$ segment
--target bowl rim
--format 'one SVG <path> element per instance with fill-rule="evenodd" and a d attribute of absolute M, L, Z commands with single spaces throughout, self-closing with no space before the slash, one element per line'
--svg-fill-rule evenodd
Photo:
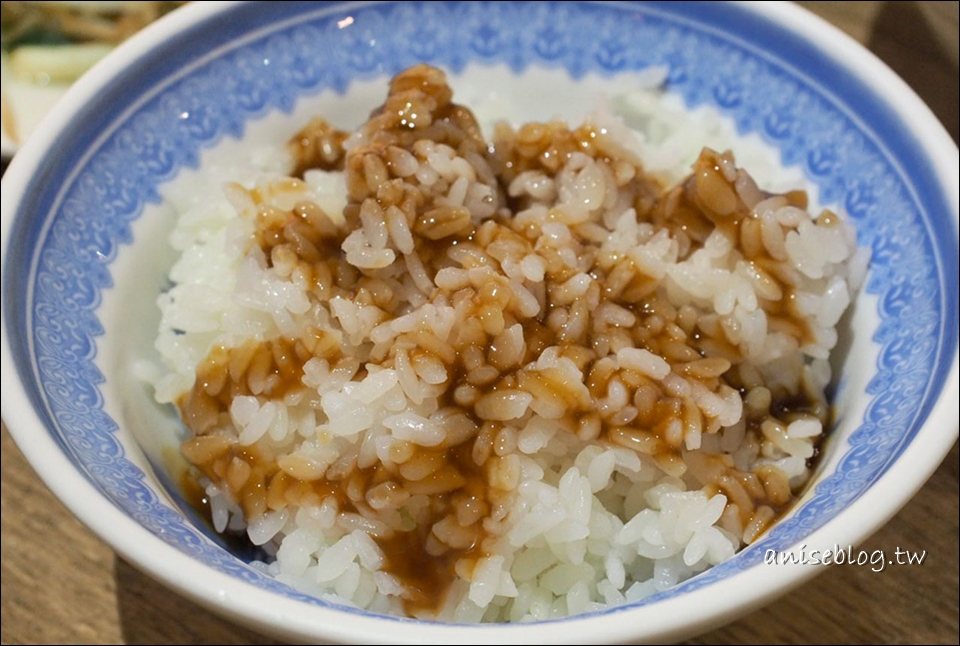
<path fill-rule="evenodd" d="M 628 621 L 610 627 L 610 618 L 635 613 L 638 609 L 624 608 L 623 613 L 568 618 L 563 621 L 529 624 L 469 626 L 477 632 L 463 637 L 464 626 L 355 615 L 290 599 L 278 603 L 274 595 L 200 563 L 203 581 L 182 579 L 176 572 L 199 566 L 194 559 L 153 536 L 148 530 L 124 514 L 74 470 L 68 457 L 46 432 L 20 379 L 20 371 L 12 355 L 5 305 L 0 331 L 4 377 L 2 416 L 16 444 L 45 484 L 80 520 L 127 561 L 188 598 L 243 625 L 262 630 L 269 626 L 295 641 L 322 637 L 357 643 L 369 640 L 445 642 L 453 637 L 468 643 L 487 643 L 494 629 L 498 638 L 560 643 L 601 634 L 614 641 L 634 638 L 637 632 Z M 956 346 L 945 385 L 922 428 L 890 469 L 844 512 L 844 518 L 855 516 L 861 521 L 855 525 L 834 518 L 810 535 L 810 543 L 857 544 L 874 532 L 904 506 L 941 463 L 958 437 L 956 403 L 960 382 Z M 734 2 L 803 36 L 821 50 L 849 61 L 871 88 L 894 87 L 901 103 L 889 106 L 897 115 L 910 115 L 918 139 L 942 164 L 944 177 L 958 175 L 957 147 L 945 145 L 950 136 L 921 99 L 894 73 L 858 43 L 818 17 L 791 3 L 760 3 Z M 54 148 L 57 133 L 67 125 L 74 113 L 73 105 L 84 104 L 130 61 L 149 54 L 153 44 L 176 33 L 182 25 L 208 19 L 242 3 L 195 3 L 150 26 L 118 48 L 71 88 L 12 161 L 4 178 L 4 187 L 25 185 L 46 154 Z M 712 589 L 701 589 L 656 603 L 661 622 L 646 638 L 668 640 L 712 627 L 765 604 L 812 578 L 820 568 L 784 565 L 781 576 L 767 579 L 757 567 L 729 578 L 752 592 L 744 596 L 717 598 Z M 11 243 L 10 230 L 19 202 L 4 191 L 2 249 L 5 257 Z M 701 600 L 714 610 L 693 625 L 674 608 Z M 957 229 L 957 190 L 947 196 L 953 208 L 953 227 Z M 908 491 L 901 488 L 904 481 L 911 483 Z"/>

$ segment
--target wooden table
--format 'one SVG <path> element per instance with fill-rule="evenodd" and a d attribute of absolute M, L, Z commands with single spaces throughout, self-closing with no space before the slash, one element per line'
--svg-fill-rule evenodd
<path fill-rule="evenodd" d="M 21 455 L 4 426 L 2 433 L 2 615 L 0 637 L 2 644 L 50 643 L 129 644 L 262 644 L 274 641 L 233 625 L 183 599 L 126 563 L 73 517 L 44 486 Z M 927 552 L 922 565 L 889 566 L 879 573 L 866 566 L 827 566 L 814 580 L 764 608 L 722 628 L 693 639 L 688 643 L 745 643 L 764 644 L 790 642 L 890 644 L 958 644 L 958 450 L 956 443 L 948 457 L 914 498 L 897 516 L 859 547 L 867 551 L 900 549 Z M 956 139 L 958 128 L 958 72 L 944 52 L 929 37 L 930 29 L 914 2 L 801 2 L 869 47 L 917 90 Z"/>

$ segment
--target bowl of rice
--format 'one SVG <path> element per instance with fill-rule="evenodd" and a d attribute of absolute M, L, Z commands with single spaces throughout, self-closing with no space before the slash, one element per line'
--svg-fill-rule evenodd
<path fill-rule="evenodd" d="M 162 583 L 228 619 L 288 641 L 350 643 L 604 643 L 679 640 L 731 620 L 806 582 L 831 550 L 861 542 L 906 504 L 957 441 L 958 148 L 922 101 L 869 52 L 794 5 L 775 3 L 187 3 L 125 42 L 80 79 L 18 152 L 3 180 L 3 418 L 27 459 L 62 502 L 122 557 Z"/>

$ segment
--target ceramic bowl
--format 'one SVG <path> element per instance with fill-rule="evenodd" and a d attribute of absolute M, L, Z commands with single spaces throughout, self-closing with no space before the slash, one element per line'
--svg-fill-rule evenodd
<path fill-rule="evenodd" d="M 800 8 L 784 3 L 683 2 L 549 3 L 191 3 L 133 37 L 75 84 L 17 154 L 3 179 L 2 367 L 4 420 L 29 462 L 63 503 L 127 561 L 199 604 L 261 632 L 292 641 L 486 643 L 666 642 L 709 629 L 765 604 L 822 571 L 819 565 L 771 566 L 765 555 L 855 546 L 902 507 L 933 472 L 957 438 L 958 360 L 958 149 L 922 101 L 893 73 L 858 44 Z M 755 134 L 816 189 L 822 202 L 839 205 L 856 225 L 859 243 L 872 249 L 871 265 L 841 344 L 834 399 L 836 421 L 811 483 L 799 503 L 763 537 L 731 559 L 665 591 L 620 608 L 534 624 L 465 626 L 379 616 L 302 594 L 255 569 L 207 531 L 169 471 L 165 441 L 176 421 L 158 410 L 131 374 L 131 359 L 150 346 L 157 315 L 153 305 L 170 258 L 164 244 L 163 187 L 180 174 L 203 166 L 211 151 L 285 139 L 319 108 L 346 117 L 368 110 L 392 74 L 419 61 L 445 68 L 454 83 L 479 89 L 503 109 L 544 116 L 578 110 L 582 97 L 597 90 L 628 87 L 645 69 L 665 69 L 665 88 L 691 109 L 704 105 L 717 111 L 742 134 Z"/>

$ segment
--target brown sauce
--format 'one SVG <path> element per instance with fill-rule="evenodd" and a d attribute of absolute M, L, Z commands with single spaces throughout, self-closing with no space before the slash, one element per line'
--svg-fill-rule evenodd
<path fill-rule="evenodd" d="M 317 119 L 290 141 L 297 176 L 309 169 L 344 170 L 350 201 L 341 228 L 315 205 L 301 203 L 288 212 L 265 208 L 257 215 L 255 241 L 274 267 L 283 264 L 309 278 L 311 299 L 322 303 L 336 296 L 375 308 L 383 322 L 400 313 L 401 253 L 390 267 L 364 272 L 346 262 L 340 245 L 365 216 L 399 212 L 405 217 L 428 277 L 455 264 L 453 254 L 472 255 L 471 267 L 498 267 L 499 248 L 544 258 L 545 306 L 535 315 L 527 315 L 501 274 L 480 286 L 471 284 L 447 294 L 463 322 L 450 341 L 424 330 L 402 333 L 376 357 L 351 357 L 342 335 L 311 328 L 297 339 L 282 338 L 214 349 L 198 368 L 195 386 L 177 402 L 194 437 L 183 443 L 184 454 L 208 478 L 228 488 L 249 517 L 286 507 L 336 501 L 339 510 L 378 520 L 403 496 L 427 495 L 430 501 L 409 531 L 391 531 L 375 537 L 385 556 L 385 569 L 403 583 L 407 613 L 436 612 L 458 569 L 484 555 L 488 534 L 483 522 L 511 493 L 493 484 L 501 455 L 512 449 L 496 445 L 498 433 L 510 420 L 488 420 L 477 410 L 486 396 L 518 389 L 563 406 L 562 426 L 580 437 L 627 448 L 650 457 L 669 474 L 684 477 L 683 436 L 693 427 L 706 434 L 718 431 L 718 424 L 705 419 L 690 396 L 671 394 L 659 380 L 605 361 L 615 344 L 643 348 L 667 360 L 672 371 L 715 392 L 724 386 L 745 395 L 748 390 L 734 365 L 744 358 L 719 325 L 670 304 L 660 294 L 661 281 L 643 273 L 629 258 L 603 257 L 580 239 L 581 269 L 596 281 L 582 299 L 567 299 L 561 285 L 575 274 L 560 261 L 560 250 L 536 247 L 538 226 L 512 228 L 510 213 L 527 207 L 528 197 L 507 197 L 509 183 L 525 170 L 553 177 L 576 152 L 606 163 L 642 219 L 669 230 L 682 244 L 682 258 L 697 250 L 716 228 L 741 244 L 747 258 L 783 296 L 761 303 L 773 321 L 803 344 L 811 333 L 793 305 L 792 285 L 775 271 L 776 261 L 764 250 L 750 212 L 721 171 L 722 155 L 706 149 L 686 181 L 667 191 L 590 125 L 571 130 L 560 124 L 527 124 L 514 133 L 499 128 L 488 148 L 470 111 L 451 102 L 452 94 L 438 71 L 421 65 L 395 77 L 385 105 L 370 116 L 364 144 L 348 152 L 343 149 L 346 134 Z M 424 361 L 440 360 L 449 375 L 438 403 L 471 419 L 477 431 L 457 444 L 430 448 L 407 445 L 405 459 L 361 469 L 354 463 L 335 465 L 315 477 L 284 458 L 282 445 L 242 446 L 229 434 L 231 400 L 241 394 L 276 400 L 317 396 L 303 385 L 303 365 L 312 358 L 392 363 L 400 351 Z M 466 208 L 438 203 L 401 169 L 403 160 L 424 138 L 450 146 L 462 156 L 479 154 L 491 167 L 497 183 L 489 187 L 498 209 L 479 225 Z M 738 501 L 742 520 L 768 526 L 789 504 L 773 473 L 742 473 L 726 466 L 718 478 L 700 485 Z M 826 410 L 805 393 L 778 393 L 766 410 L 748 422 L 754 426 L 768 415 L 785 423 L 807 414 L 827 422 Z M 530 366 L 551 346 L 585 375 L 584 384 L 570 384 L 560 368 L 541 370 Z M 616 305 L 635 317 L 635 325 L 603 327 L 595 315 L 604 305 Z M 618 417 L 622 410 L 600 410 L 599 403 L 618 387 L 636 412 L 630 419 Z M 501 335 L 516 323 L 523 327 L 524 345 L 520 358 L 509 359 Z M 789 194 L 788 203 L 806 206 L 804 194 Z M 456 529 L 444 539 L 443 526 Z"/>
<path fill-rule="evenodd" d="M 288 143 L 288 148 L 295 161 L 295 165 L 291 175 L 302 178 L 305 171 L 316 168 L 329 171 L 342 170 L 345 152 L 343 145 L 349 134 L 336 128 L 320 117 L 316 117 L 295 135 Z"/>

